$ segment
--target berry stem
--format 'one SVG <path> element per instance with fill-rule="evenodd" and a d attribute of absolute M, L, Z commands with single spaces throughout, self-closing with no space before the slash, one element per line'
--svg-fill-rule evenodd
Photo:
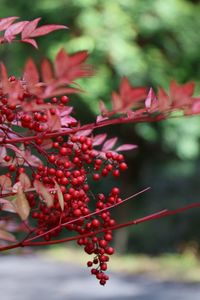
<path fill-rule="evenodd" d="M 0 248 L 1 253 L 3 251 L 12 249 L 20 247 L 31 246 L 35 246 L 50 245 L 62 243 L 80 239 L 80 238 L 89 237 L 104 232 L 108 230 L 115 230 L 133 225 L 137 225 L 137 224 L 152 220 L 157 219 L 171 215 L 175 215 L 175 214 L 183 212 L 196 207 L 200 207 L 200 202 L 196 202 L 196 203 L 191 204 L 184 207 L 173 210 L 169 210 L 165 209 L 156 213 L 134 220 L 124 223 L 112 226 L 108 228 L 106 228 L 80 235 L 73 236 L 68 238 L 58 239 L 60 240 L 46 241 L 32 242 L 31 239 L 28 239 L 18 243 Z"/>

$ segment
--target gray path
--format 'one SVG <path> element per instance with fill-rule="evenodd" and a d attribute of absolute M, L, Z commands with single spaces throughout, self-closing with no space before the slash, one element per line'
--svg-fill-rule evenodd
<path fill-rule="evenodd" d="M 200 300 L 200 285 L 190 284 L 177 284 L 168 282 L 156 281 L 152 279 L 143 277 L 135 277 L 119 276 L 112 274 L 111 279 L 106 287 L 100 287 L 93 277 L 88 275 L 88 271 L 73 265 L 55 262 L 51 262 L 38 257 L 30 256 L 17 257 L 15 256 L 0 256 L 0 299 L 5 300 L 35 300 L 39 299 L 46 300 L 101 300 L 163 300 Z"/>

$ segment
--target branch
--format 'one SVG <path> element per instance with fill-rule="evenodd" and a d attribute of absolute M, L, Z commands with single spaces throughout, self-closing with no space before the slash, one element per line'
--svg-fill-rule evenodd
<path fill-rule="evenodd" d="M 155 117 L 148 116 L 150 117 L 136 117 L 134 118 L 122 117 L 114 119 L 110 119 L 98 122 L 98 123 L 95 122 L 80 126 L 80 127 L 72 129 L 68 129 L 60 131 L 58 131 L 50 133 L 41 134 L 33 136 L 29 136 L 25 137 L 8 139 L 3 139 L 0 141 L 0 145 L 9 143 L 10 144 L 21 143 L 33 141 L 38 139 L 43 139 L 54 138 L 60 136 L 65 136 L 71 134 L 73 134 L 79 131 L 90 129 L 96 129 L 109 126 L 111 125 L 122 124 L 130 123 L 149 122 L 155 122 L 166 119 L 164 115 L 159 115 Z"/>
<path fill-rule="evenodd" d="M 112 226 L 108 228 L 106 228 L 80 235 L 77 235 L 70 237 L 57 240 L 47 241 L 36 242 L 32 242 L 31 240 L 22 241 L 22 242 L 0 248 L 0 252 L 3 251 L 12 249 L 20 247 L 31 246 L 37 246 L 50 245 L 68 242 L 80 239 L 80 238 L 89 237 L 105 232 L 109 230 L 115 230 L 133 225 L 136 225 L 148 221 L 152 220 L 157 219 L 171 215 L 174 215 L 188 210 L 196 207 L 200 207 L 200 202 L 196 202 L 196 203 L 191 204 L 184 207 L 173 210 L 169 210 L 165 209 L 161 211 L 155 213 L 141 218 L 124 223 Z"/>

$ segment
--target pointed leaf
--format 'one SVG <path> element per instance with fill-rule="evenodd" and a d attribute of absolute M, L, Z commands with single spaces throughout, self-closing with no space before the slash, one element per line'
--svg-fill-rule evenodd
<path fill-rule="evenodd" d="M 29 38 L 30 34 L 34 31 L 38 24 L 41 19 L 42 18 L 37 18 L 33 20 L 28 23 L 24 28 L 22 32 L 22 38 L 23 40 Z"/>
<path fill-rule="evenodd" d="M 103 101 L 100 101 L 99 104 L 99 108 L 102 115 L 106 114 L 108 111 Z"/>
<path fill-rule="evenodd" d="M 41 148 L 42 146 L 42 148 L 47 150 L 52 148 L 53 147 L 53 143 L 52 139 L 48 138 L 46 138 L 46 140 L 45 138 L 40 146 Z"/>
<path fill-rule="evenodd" d="M 70 59 L 69 64 L 71 66 L 78 65 L 84 62 L 88 57 L 88 52 L 86 51 L 82 51 L 78 52 L 72 55 L 70 55 Z"/>
<path fill-rule="evenodd" d="M 60 188 L 60 187 L 56 181 L 55 182 L 55 187 L 57 191 L 58 200 L 62 211 L 64 210 L 64 199 L 63 194 Z"/>
<path fill-rule="evenodd" d="M 15 35 L 19 34 L 23 30 L 25 26 L 28 22 L 29 21 L 20 21 L 22 22 L 18 22 L 8 27 L 5 32 L 4 37 L 6 41 L 11 42 L 15 37 Z"/>
<path fill-rule="evenodd" d="M 13 202 L 6 199 L 0 198 L 0 208 L 2 211 L 6 211 L 14 213 L 16 213 L 16 209 L 14 207 L 12 203 Z"/>
<path fill-rule="evenodd" d="M 19 180 L 21 184 L 23 190 L 29 189 L 31 186 L 31 182 L 29 178 L 25 173 L 21 173 L 19 176 Z"/>
<path fill-rule="evenodd" d="M 60 129 L 61 127 L 61 123 L 60 116 L 58 114 L 52 115 L 49 112 L 48 119 L 48 126 L 51 131 L 55 131 Z"/>
<path fill-rule="evenodd" d="M 10 178 L 5 175 L 1 175 L 0 178 L 0 185 L 3 191 L 4 190 L 11 188 L 12 184 L 12 182 Z"/>
<path fill-rule="evenodd" d="M 8 18 L 4 18 L 0 19 L 0 31 L 3 31 L 7 29 L 15 20 L 19 18 L 20 17 L 6 17 Z"/>
<path fill-rule="evenodd" d="M 52 25 L 46 25 L 39 27 L 32 32 L 29 36 L 29 37 L 33 37 L 42 36 L 54 31 L 62 29 L 67 29 L 67 27 L 63 25 L 56 25 L 50 24 Z"/>
<path fill-rule="evenodd" d="M 75 136 L 78 137 L 85 136 L 85 137 L 91 134 L 93 130 L 94 129 L 89 129 L 85 130 L 81 130 L 75 133 Z"/>
<path fill-rule="evenodd" d="M 1 70 L 0 68 L 1 74 L 1 80 L 2 88 L 5 94 L 6 93 L 9 91 L 9 84 L 7 72 L 5 65 L 2 63 L 0 65 Z"/>
<path fill-rule="evenodd" d="M 112 149 L 116 143 L 118 138 L 116 137 L 114 138 L 108 139 L 104 144 L 102 148 L 102 151 L 107 151 Z"/>
<path fill-rule="evenodd" d="M 23 77 L 25 81 L 26 81 L 28 85 L 34 85 L 39 82 L 39 74 L 36 66 L 33 60 L 32 59 L 28 59 L 25 65 Z"/>
<path fill-rule="evenodd" d="M 43 184 L 43 183 L 38 180 L 34 180 L 34 184 L 33 182 L 35 188 L 37 192 L 41 197 L 41 200 L 45 202 L 48 207 L 51 207 L 52 206 L 54 201 L 53 202 L 53 197 L 52 195 Z"/>
<path fill-rule="evenodd" d="M 16 211 L 22 220 L 25 221 L 28 217 L 30 213 L 30 208 L 29 203 L 24 192 L 23 191 L 21 184 L 22 183 L 20 183 L 17 188 L 16 199 L 12 201 L 13 206 L 15 207 Z"/>
<path fill-rule="evenodd" d="M 14 235 L 9 232 L 8 232 L 4 230 L 0 229 L 0 239 L 5 240 L 11 242 L 16 242 L 16 239 Z"/>
<path fill-rule="evenodd" d="M 127 151 L 132 150 L 138 148 L 138 146 L 137 145 L 129 144 L 125 144 L 120 146 L 116 149 L 114 150 L 118 152 L 119 151 Z"/>
<path fill-rule="evenodd" d="M 41 66 L 42 80 L 46 83 L 47 83 L 51 82 L 54 78 L 53 73 L 52 66 L 49 60 L 47 59 L 43 59 L 42 62 Z"/>
<path fill-rule="evenodd" d="M 24 39 L 20 41 L 22 42 L 31 44 L 34 48 L 38 49 L 38 45 L 36 41 L 33 39 Z"/>
<path fill-rule="evenodd" d="M 105 140 L 107 136 L 107 134 L 99 134 L 93 137 L 93 146 L 97 146 L 102 144 Z"/>

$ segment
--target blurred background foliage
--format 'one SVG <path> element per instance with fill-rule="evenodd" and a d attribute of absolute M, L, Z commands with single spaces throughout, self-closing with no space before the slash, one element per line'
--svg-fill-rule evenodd
<path fill-rule="evenodd" d="M 95 71 L 95 75 L 88 79 L 83 79 L 79 81 L 86 91 L 82 95 L 73 97 L 77 112 L 77 116 L 84 122 L 93 120 L 98 111 L 98 100 L 103 99 L 109 104 L 111 91 L 116 90 L 122 76 L 127 76 L 134 85 L 153 86 L 156 90 L 159 85 L 167 89 L 171 80 L 176 79 L 180 84 L 192 80 L 196 82 L 196 95 L 200 92 L 200 58 L 199 54 L 200 44 L 200 1 L 176 0 L 63 0 L 56 1 L 48 0 L 36 0 L 32 1 L 22 0 L 0 0 L 0 17 L 17 16 L 30 20 L 39 16 L 43 18 L 41 23 L 57 23 L 67 25 L 70 29 L 66 32 L 61 31 L 39 39 L 40 50 L 36 51 L 28 45 L 17 44 L 13 47 L 2 45 L 0 52 L 1 60 L 5 60 L 11 73 L 19 74 L 27 57 L 32 56 L 39 63 L 42 57 L 46 56 L 53 59 L 59 49 L 63 47 L 70 53 L 85 49 L 89 50 L 90 56 L 89 63 L 93 64 Z M 121 144 L 127 142 L 139 144 L 139 149 L 127 155 L 130 170 L 118 181 L 124 197 L 133 193 L 146 186 L 153 187 L 150 191 L 131 202 L 116 210 L 117 217 L 120 222 L 138 217 L 165 208 L 175 208 L 199 200 L 200 192 L 199 176 L 200 172 L 199 149 L 200 129 L 200 120 L 198 116 L 185 119 L 173 119 L 154 124 L 134 124 L 113 127 L 108 129 L 108 133 L 112 136 L 119 134 Z M 139 251 L 153 254 L 172 251 L 182 251 L 186 245 L 191 243 L 198 248 L 200 243 L 199 228 L 200 224 L 199 209 L 178 216 L 151 222 L 116 232 L 115 242 L 121 251 Z M 103 182 L 100 188 L 109 191 L 111 185 L 115 184 L 112 180 L 108 183 Z"/>

